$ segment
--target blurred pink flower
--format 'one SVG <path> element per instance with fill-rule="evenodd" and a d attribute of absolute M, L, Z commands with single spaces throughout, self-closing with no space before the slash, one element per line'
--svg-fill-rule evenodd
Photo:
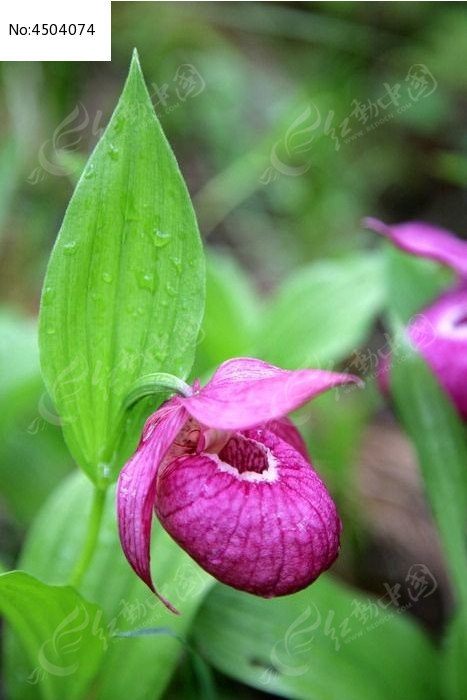
<path fill-rule="evenodd" d="M 448 231 L 423 222 L 409 222 L 393 225 L 387 225 L 375 218 L 368 218 L 363 221 L 364 226 L 386 237 L 397 247 L 415 256 L 435 260 L 450 267 L 457 273 L 458 281 L 454 287 L 447 291 L 413 318 L 408 327 L 408 336 L 425 360 L 446 392 L 451 398 L 462 417 L 467 421 L 467 242 L 460 239 Z M 385 393 L 389 391 L 390 367 L 390 359 L 381 364 L 378 376 L 380 387 Z"/>
<path fill-rule="evenodd" d="M 171 610 L 176 611 L 155 589 L 150 572 L 150 535 L 153 509 L 165 529 L 180 546 L 207 571 L 220 581 L 244 591 L 266 597 L 289 594 L 306 587 L 333 563 L 338 553 L 341 525 L 334 503 L 321 479 L 311 466 L 305 445 L 298 431 L 285 415 L 320 393 L 344 383 L 360 381 L 354 376 L 319 370 L 283 370 L 256 359 L 236 358 L 222 364 L 204 388 L 195 383 L 188 396 L 171 398 L 147 420 L 138 449 L 122 470 L 118 483 L 117 506 L 120 537 L 124 553 L 134 570 Z"/>

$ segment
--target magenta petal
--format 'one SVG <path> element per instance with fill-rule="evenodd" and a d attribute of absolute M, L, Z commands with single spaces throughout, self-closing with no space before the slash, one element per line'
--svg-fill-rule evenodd
<path fill-rule="evenodd" d="M 282 440 L 288 443 L 303 456 L 306 460 L 310 460 L 307 447 L 300 433 L 291 420 L 287 417 L 282 417 L 282 418 L 268 422 L 262 427 L 274 433 Z"/>
<path fill-rule="evenodd" d="M 223 430 L 244 430 L 283 416 L 319 394 L 338 385 L 351 382 L 360 383 L 359 379 L 351 375 L 322 370 L 284 370 L 254 358 L 235 358 L 222 364 L 208 384 L 197 393 L 183 400 L 183 404 L 192 416 L 201 423 L 212 428 Z"/>
<path fill-rule="evenodd" d="M 434 303 L 412 318 L 408 328 L 408 333 L 411 343 L 422 355 L 443 388 L 449 396 L 463 419 L 467 421 L 467 288 L 448 291 Z M 378 368 L 378 384 L 382 393 L 386 395 L 390 394 L 390 370 L 394 361 L 399 361 L 397 355 L 383 358 Z"/>
<path fill-rule="evenodd" d="M 442 386 L 452 399 L 462 417 L 467 421 L 467 288 L 450 291 L 441 296 L 438 300 L 412 319 L 409 328 L 409 336 L 412 342 L 423 356 Z"/>
<path fill-rule="evenodd" d="M 364 226 L 388 238 L 398 247 L 407 252 L 420 257 L 436 260 L 452 268 L 462 277 L 467 277 L 467 242 L 460 239 L 447 230 L 422 222 L 415 221 L 392 225 L 387 225 L 376 218 L 367 218 L 362 221 Z"/>
<path fill-rule="evenodd" d="M 334 562 L 338 552 L 341 525 L 333 502 L 319 476 L 297 451 L 269 430 L 250 430 L 246 435 L 234 435 L 219 456 L 205 453 L 177 458 L 161 471 L 158 478 L 155 510 L 164 528 L 202 567 L 222 582 L 244 591 L 265 597 L 289 594 L 306 587 Z"/>
<path fill-rule="evenodd" d="M 136 452 L 120 473 L 117 489 L 117 511 L 120 539 L 125 556 L 137 574 L 172 612 L 177 612 L 157 591 L 152 582 L 150 570 L 150 547 L 151 527 L 156 485 L 156 478 L 160 464 L 181 429 L 189 417 L 178 399 L 172 399 L 148 419 L 145 425 L 141 442 Z"/>

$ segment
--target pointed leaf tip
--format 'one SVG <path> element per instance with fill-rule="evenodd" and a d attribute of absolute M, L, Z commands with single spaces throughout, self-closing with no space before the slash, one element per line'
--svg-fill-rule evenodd
<path fill-rule="evenodd" d="M 151 110 L 152 108 L 152 102 L 151 102 L 139 56 L 138 50 L 134 47 L 132 54 L 127 78 L 125 83 L 124 92 L 128 85 L 135 85 L 144 90 L 145 96 L 151 104 Z"/>
<path fill-rule="evenodd" d="M 144 81 L 143 74 L 141 64 L 138 51 L 136 47 L 133 50 L 131 58 L 129 72 L 129 77 L 135 73 L 137 73 Z"/>
<path fill-rule="evenodd" d="M 135 51 L 124 89 L 109 124 L 89 160 L 68 208 L 48 266 L 41 307 L 39 327 L 41 362 L 44 379 L 61 417 L 65 419 L 63 429 L 69 447 L 76 461 L 96 483 L 100 478 L 102 463 L 111 477 L 116 477 L 123 456 L 132 450 L 149 402 L 143 402 L 122 418 L 122 404 L 137 378 L 159 371 L 185 378 L 191 368 L 204 307 L 204 263 L 202 247 L 192 203 L 176 160 L 159 123 Z M 105 384 L 105 392 L 100 385 L 101 379 Z"/>

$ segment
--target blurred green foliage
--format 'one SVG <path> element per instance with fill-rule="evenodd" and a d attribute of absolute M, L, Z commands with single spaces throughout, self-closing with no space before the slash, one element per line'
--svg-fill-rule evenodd
<path fill-rule="evenodd" d="M 48 253 L 54 239 L 77 172 L 111 113 L 133 46 L 137 46 L 153 98 L 164 129 L 176 153 L 194 199 L 202 231 L 209 244 L 228 246 L 253 275 L 259 287 L 269 289 L 297 266 L 321 257 L 339 257 L 374 241 L 358 228 L 361 215 L 378 212 L 390 219 L 425 218 L 462 232 L 464 220 L 460 182 L 465 175 L 462 92 L 466 81 L 461 67 L 467 20 L 463 3 L 179 3 L 124 2 L 113 5 L 113 63 L 91 64 L 81 63 L 7 64 L 1 65 L 0 116 L 0 208 L 4 267 L 1 282 L 1 293 L 34 311 Z M 270 165 L 271 149 L 309 105 L 320 112 L 320 125 L 298 139 L 302 143 L 313 137 L 309 151 L 279 157 L 289 165 L 310 164 L 302 176 L 283 175 L 266 185 L 260 179 Z M 350 136 L 366 126 L 351 115 L 357 104 L 369 102 L 392 119 L 346 144 L 339 125 L 349 117 Z M 424 64 L 438 84 L 432 94 L 412 102 L 408 96 L 407 73 L 413 64 Z M 201 92 L 185 97 L 175 74 L 185 63 L 195 67 Z M 400 84 L 401 104 L 411 104 L 402 114 L 393 103 L 384 111 L 377 102 L 385 92 L 385 85 Z M 313 115 L 300 128 L 314 124 Z M 330 132 L 334 127 L 339 146 Z"/>

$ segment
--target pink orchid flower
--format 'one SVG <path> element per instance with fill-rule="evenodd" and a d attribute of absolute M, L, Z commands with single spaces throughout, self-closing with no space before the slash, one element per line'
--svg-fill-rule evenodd
<path fill-rule="evenodd" d="M 321 479 L 311 466 L 302 437 L 286 415 L 318 394 L 344 383 L 361 382 L 356 377 L 323 370 L 287 371 L 253 358 L 236 358 L 223 363 L 203 389 L 197 381 L 183 397 L 173 396 L 146 421 L 138 449 L 122 470 L 118 483 L 117 506 L 120 537 L 123 550 L 134 571 L 172 611 L 177 612 L 155 589 L 150 573 L 150 538 L 153 509 L 164 528 L 179 545 L 207 571 L 220 581 L 241 590 L 265 597 L 290 594 L 307 586 L 332 564 L 338 554 L 341 525 L 334 503 Z"/>
<path fill-rule="evenodd" d="M 467 243 L 446 230 L 423 222 L 410 222 L 394 225 L 387 225 L 375 218 L 368 218 L 362 223 L 368 228 L 386 237 L 397 247 L 416 256 L 434 260 L 448 266 L 457 273 L 458 281 L 456 285 L 444 293 L 412 319 L 408 327 L 408 333 L 410 340 L 424 358 L 441 385 L 450 397 L 462 417 L 467 421 Z M 389 390 L 390 358 L 386 359 L 380 370 L 379 377 L 381 389 L 387 394 Z"/>

